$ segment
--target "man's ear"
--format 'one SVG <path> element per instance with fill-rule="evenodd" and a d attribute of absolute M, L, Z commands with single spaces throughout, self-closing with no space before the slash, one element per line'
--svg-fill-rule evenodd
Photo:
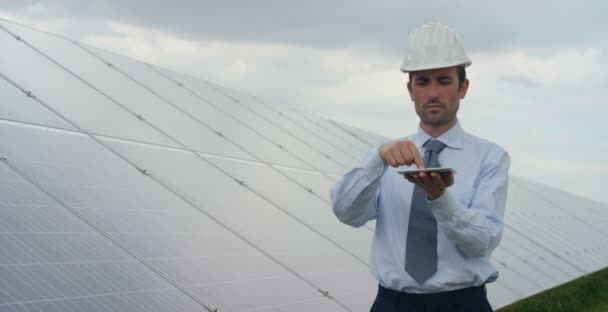
<path fill-rule="evenodd" d="M 460 92 L 460 99 L 464 99 L 466 95 L 469 85 L 469 80 L 467 79 L 465 79 L 460 87 L 459 94 Z"/>
<path fill-rule="evenodd" d="M 407 89 L 409 93 L 411 100 L 414 101 L 412 94 L 412 89 L 411 82 L 412 81 L 408 80 L 407 85 Z"/>

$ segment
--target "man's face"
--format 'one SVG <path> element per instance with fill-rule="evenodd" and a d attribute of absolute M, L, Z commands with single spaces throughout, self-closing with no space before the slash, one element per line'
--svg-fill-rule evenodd
<path fill-rule="evenodd" d="M 468 87 L 468 80 L 464 80 L 459 90 L 457 67 L 435 69 L 418 71 L 412 73 L 411 78 L 407 85 L 410 96 L 415 105 L 415 109 L 422 123 L 435 128 L 447 125 L 453 125 L 456 121 L 456 116 L 459 106 L 459 101 L 465 97 Z"/>

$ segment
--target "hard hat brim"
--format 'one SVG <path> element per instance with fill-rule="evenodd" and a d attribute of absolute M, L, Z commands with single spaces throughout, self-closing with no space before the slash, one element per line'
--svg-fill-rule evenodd
<path fill-rule="evenodd" d="M 417 66 L 412 66 L 408 67 L 405 64 L 400 67 L 401 72 L 406 73 L 407 73 L 424 70 L 428 70 L 442 68 L 447 68 L 457 66 L 462 66 L 466 68 L 472 64 L 473 63 L 469 60 L 465 62 L 448 63 L 444 63 L 428 65 L 428 64 Z"/>

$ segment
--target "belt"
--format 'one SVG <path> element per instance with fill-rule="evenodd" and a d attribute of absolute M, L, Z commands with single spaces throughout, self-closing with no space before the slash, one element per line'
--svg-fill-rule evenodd
<path fill-rule="evenodd" d="M 439 303 L 448 304 L 453 304 L 466 303 L 481 297 L 485 298 L 486 292 L 485 283 L 483 285 L 436 293 L 410 293 L 397 291 L 383 287 L 382 285 L 379 285 L 378 296 L 393 301 L 398 301 L 396 302 L 404 301 L 412 303 L 429 304 L 435 304 Z"/>

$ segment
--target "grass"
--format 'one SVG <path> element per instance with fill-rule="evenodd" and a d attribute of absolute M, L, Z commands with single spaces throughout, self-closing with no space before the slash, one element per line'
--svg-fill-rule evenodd
<path fill-rule="evenodd" d="M 590 312 L 604 312 L 608 311 L 608 268 L 602 270 L 557 287 L 532 296 L 500 309 L 496 312 L 526 312 L 528 311 L 541 312 L 545 311 L 550 312 L 577 312 L 581 311 Z"/>

